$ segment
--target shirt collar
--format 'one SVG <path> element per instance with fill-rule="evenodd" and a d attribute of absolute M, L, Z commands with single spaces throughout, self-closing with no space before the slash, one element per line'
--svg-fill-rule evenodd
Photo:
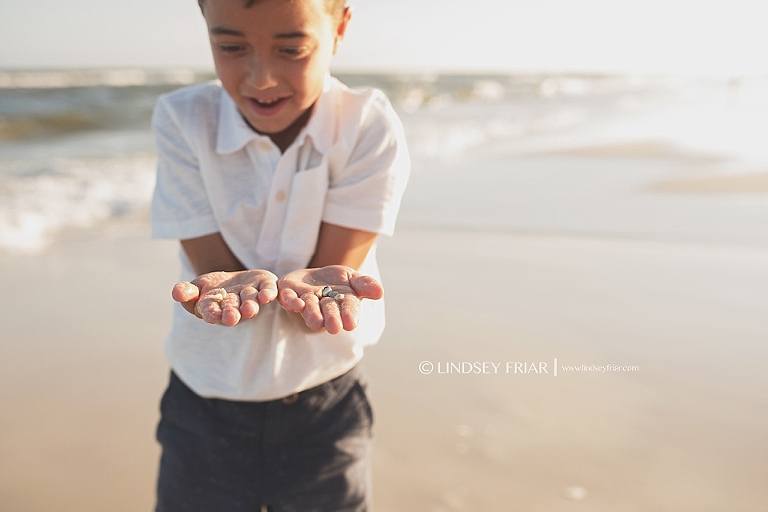
<path fill-rule="evenodd" d="M 315 104 L 311 117 L 304 129 L 300 133 L 295 142 L 300 145 L 304 143 L 305 138 L 308 137 L 312 140 L 313 146 L 319 153 L 324 154 L 329 150 L 335 137 L 336 125 L 334 113 L 335 107 L 332 95 L 328 93 L 331 90 L 334 79 L 328 74 L 326 74 L 321 94 Z"/>
<path fill-rule="evenodd" d="M 236 152 L 243 148 L 253 139 L 264 137 L 253 130 L 242 117 L 235 103 L 223 88 L 219 114 L 217 135 L 216 152 L 220 154 L 227 154 Z M 294 144 L 303 144 L 306 137 L 310 137 L 315 148 L 320 154 L 325 154 L 332 144 L 335 134 L 335 123 L 328 123 L 333 116 L 334 105 L 329 93 L 334 79 L 329 74 L 325 75 L 322 93 L 316 103 L 310 120 L 298 136 Z"/>
<path fill-rule="evenodd" d="M 217 136 L 216 153 L 223 154 L 233 153 L 245 147 L 252 139 L 261 137 L 261 135 L 255 132 L 245 121 L 239 111 L 235 103 L 224 89 L 222 89 L 219 115 L 217 131 Z"/>

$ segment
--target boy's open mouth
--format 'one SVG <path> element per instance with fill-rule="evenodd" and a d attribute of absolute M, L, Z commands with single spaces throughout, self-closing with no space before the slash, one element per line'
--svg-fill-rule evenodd
<path fill-rule="evenodd" d="M 268 115 L 277 112 L 283 104 L 288 100 L 287 96 L 282 98 L 277 98 L 266 100 L 259 100 L 255 98 L 248 98 L 249 102 L 257 113 L 263 115 Z"/>

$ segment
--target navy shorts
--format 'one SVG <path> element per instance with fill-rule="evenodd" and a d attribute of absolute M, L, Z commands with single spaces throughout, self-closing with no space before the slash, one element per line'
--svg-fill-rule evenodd
<path fill-rule="evenodd" d="M 359 365 L 343 375 L 324 384 L 285 398 L 271 401 L 253 402 L 203 398 L 194 393 L 173 372 L 161 402 L 161 419 L 157 429 L 157 439 L 162 447 L 157 490 L 157 512 L 264 512 L 327 512 L 368 511 L 371 507 L 371 456 L 373 415 L 366 391 L 366 382 Z"/>

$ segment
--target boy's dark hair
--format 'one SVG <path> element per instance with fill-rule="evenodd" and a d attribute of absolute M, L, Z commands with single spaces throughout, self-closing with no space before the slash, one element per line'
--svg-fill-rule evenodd
<path fill-rule="evenodd" d="M 323 0 L 325 5 L 326 11 L 335 19 L 340 19 L 344 9 L 345 4 L 345 0 Z M 255 3 L 260 0 L 243 0 L 246 8 L 249 8 Z M 204 6 L 205 0 L 198 0 L 198 4 L 202 12 Z"/>

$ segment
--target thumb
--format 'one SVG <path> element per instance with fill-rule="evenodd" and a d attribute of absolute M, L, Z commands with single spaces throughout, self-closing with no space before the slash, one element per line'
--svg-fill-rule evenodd
<path fill-rule="evenodd" d="M 172 298 L 177 302 L 183 303 L 195 300 L 199 297 L 200 290 L 197 286 L 189 282 L 182 281 L 175 284 L 172 290 Z"/>
<path fill-rule="evenodd" d="M 384 293 L 383 287 L 381 285 L 377 280 L 370 276 L 356 273 L 349 278 L 350 287 L 351 286 L 357 296 L 362 299 L 363 298 L 377 300 L 382 298 Z"/>

